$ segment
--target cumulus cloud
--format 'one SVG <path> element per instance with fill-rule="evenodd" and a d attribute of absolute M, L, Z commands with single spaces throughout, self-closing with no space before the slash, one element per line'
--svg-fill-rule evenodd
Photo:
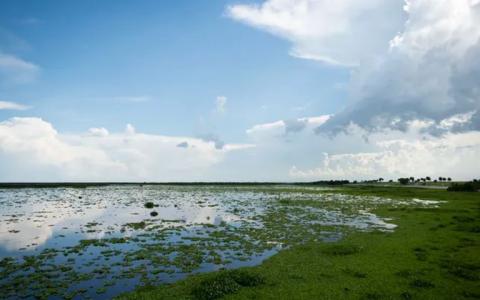
<path fill-rule="evenodd" d="M 59 134 L 50 123 L 38 118 L 13 118 L 0 123 L 0 163 L 2 167 L 0 174 L 1 181 L 73 180 L 175 180 L 202 180 L 201 173 L 220 163 L 229 152 L 250 147 L 250 145 L 236 144 L 228 144 L 219 149 L 210 143 L 197 138 L 177 137 L 137 133 L 130 124 L 124 133 L 109 133 L 105 128 L 92 128 L 85 134 Z M 184 149 L 178 149 L 177 145 L 186 141 L 191 147 Z"/>
<path fill-rule="evenodd" d="M 39 72 L 40 68 L 36 65 L 13 55 L 8 54 L 0 52 L 0 83 L 7 84 L 16 84 L 27 83 L 33 81 L 37 76 Z"/>
<path fill-rule="evenodd" d="M 469 121 L 450 129 L 459 132 L 480 129 L 480 1 L 464 0 L 425 0 L 383 1 L 369 0 L 365 1 L 343 0 L 333 2 L 321 0 L 266 0 L 261 4 L 241 4 L 228 7 L 227 13 L 234 19 L 289 40 L 293 43 L 292 53 L 299 57 L 349 65 L 358 65 L 352 71 L 351 81 L 348 86 L 349 102 L 345 109 L 337 114 L 316 131 L 336 134 L 346 129 L 352 123 L 371 131 L 389 129 L 406 130 L 410 121 L 415 120 L 433 121 L 428 130 L 433 134 L 443 134 L 449 132 L 440 127 L 443 121 L 457 115 L 471 114 Z"/>
<path fill-rule="evenodd" d="M 480 62 L 480 6 L 468 0 L 446 0 L 440 1 L 420 0 L 406 2 L 405 10 L 408 14 L 408 20 L 403 31 L 391 40 L 389 53 L 378 62 L 363 66 L 354 72 L 351 84 L 352 98 L 351 104 L 343 111 L 339 113 L 325 126 L 318 131 L 335 131 L 342 130 L 352 122 L 370 130 L 382 129 L 386 127 L 404 130 L 410 120 L 430 120 L 434 122 L 431 127 L 432 132 L 439 132 L 438 127 L 444 120 L 460 114 L 472 114 L 470 121 L 464 124 L 463 130 L 480 130 L 480 92 L 479 88 Z M 463 127 L 455 127 L 458 132 Z"/>
<path fill-rule="evenodd" d="M 88 133 L 90 136 L 105 137 L 109 135 L 109 131 L 106 129 L 102 127 L 103 128 L 90 128 L 88 131 Z"/>
<path fill-rule="evenodd" d="M 200 138 L 204 141 L 209 143 L 213 143 L 215 149 L 220 150 L 224 148 L 225 144 L 225 142 L 220 139 L 217 135 L 213 134 L 205 134 L 200 136 Z"/>
<path fill-rule="evenodd" d="M 281 120 L 269 123 L 259 124 L 255 125 L 250 128 L 246 130 L 246 133 L 252 137 L 259 137 L 263 138 L 272 137 L 278 137 L 285 136 L 291 133 L 292 134 L 298 133 L 306 129 L 312 130 L 321 125 L 325 123 L 330 117 L 330 115 L 324 115 L 322 116 L 314 117 L 296 118 L 298 119 Z"/>
<path fill-rule="evenodd" d="M 431 122 L 415 121 L 410 122 L 404 131 L 393 129 L 373 133 L 355 125 L 350 125 L 347 129 L 332 137 L 322 135 L 318 136 L 314 131 L 318 124 L 327 121 L 329 116 L 322 116 L 315 118 L 305 118 L 309 120 L 317 120 L 317 123 L 309 121 L 304 129 L 293 134 L 289 134 L 287 139 L 278 137 L 285 137 L 286 125 L 281 121 L 253 126 L 248 132 L 250 138 L 257 144 L 253 164 L 260 170 L 275 167 L 278 173 L 285 172 L 289 176 L 277 178 L 277 180 L 303 180 L 354 179 L 369 179 L 381 177 L 394 179 L 405 176 L 447 176 L 457 179 L 470 179 L 476 177 L 480 166 L 480 132 L 464 132 L 458 133 L 450 132 L 440 136 L 433 136 L 424 130 L 431 126 Z M 462 117 L 457 117 L 446 122 L 443 126 L 454 126 L 459 122 L 463 122 Z"/>
<path fill-rule="evenodd" d="M 348 130 L 333 137 L 315 135 L 314 129 L 328 120 L 329 116 L 299 118 L 305 126 L 302 130 L 287 132 L 287 124 L 283 121 L 255 125 L 248 130 L 249 144 L 225 144 L 220 148 L 212 141 L 206 141 L 199 138 L 166 136 L 145 134 L 134 131 L 110 132 L 104 128 L 92 128 L 82 134 L 64 134 L 57 132 L 51 124 L 39 118 L 13 118 L 0 123 L 0 163 L 2 167 L 0 181 L 76 181 L 80 180 L 141 181 L 270 180 L 287 181 L 345 178 L 349 179 L 392 178 L 407 176 L 447 176 L 456 179 L 469 179 L 477 176 L 480 168 L 480 132 L 449 132 L 440 136 L 433 136 L 423 130 L 431 126 L 429 122 L 416 121 L 409 123 L 407 131 L 393 130 L 372 133 L 354 125 L 349 126 Z M 458 116 L 445 122 L 443 126 L 456 126 L 469 116 Z"/>
<path fill-rule="evenodd" d="M 386 51 L 388 47 L 388 41 L 400 30 L 404 17 L 402 10 L 403 1 L 399 0 L 386 1 L 382 0 L 339 0 L 335 1 L 321 0 L 267 0 L 260 4 L 240 4 L 229 6 L 227 10 L 227 15 L 238 21 L 263 30 L 290 41 L 293 45 L 290 54 L 296 57 L 316 60 L 331 64 L 356 65 L 362 60 Z"/>
<path fill-rule="evenodd" d="M 470 179 L 474 177 L 480 165 L 477 158 L 480 154 L 480 132 L 475 132 L 455 134 L 447 134 L 442 137 L 433 137 L 425 140 L 419 139 L 414 141 L 401 139 L 397 140 L 379 139 L 374 142 L 375 151 L 369 152 L 333 154 L 322 153 L 322 162 L 317 167 L 309 169 L 300 169 L 293 165 L 289 174 L 294 178 L 306 180 L 319 179 L 332 179 L 351 178 L 369 179 L 376 178 L 381 176 L 396 179 L 397 177 L 414 175 L 423 177 L 440 175 L 463 179 Z"/>
<path fill-rule="evenodd" d="M 0 110 L 26 110 L 30 108 L 30 107 L 25 105 L 13 102 L 5 101 L 0 101 Z"/>

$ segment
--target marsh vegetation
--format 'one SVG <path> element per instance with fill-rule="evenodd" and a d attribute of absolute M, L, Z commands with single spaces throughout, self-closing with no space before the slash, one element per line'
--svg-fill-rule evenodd
<path fill-rule="evenodd" d="M 334 298 L 410 297 L 440 295 L 464 297 L 478 295 L 479 260 L 475 254 L 479 249 L 479 193 L 449 193 L 444 191 L 386 187 L 334 187 L 286 185 L 106 185 L 105 186 L 14 188 L 0 190 L 1 225 L 0 236 L 0 287 L 2 298 L 87 298 L 102 299 L 122 295 L 121 297 L 215 299 L 223 297 L 243 298 L 262 297 L 277 293 L 295 298 L 328 296 Z M 389 291 L 382 283 L 396 286 Z"/>

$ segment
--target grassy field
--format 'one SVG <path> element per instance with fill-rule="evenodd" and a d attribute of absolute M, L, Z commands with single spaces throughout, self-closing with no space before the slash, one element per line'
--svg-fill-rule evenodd
<path fill-rule="evenodd" d="M 480 194 L 413 188 L 377 187 L 344 187 L 335 191 L 343 194 L 381 196 L 402 200 L 415 198 L 446 201 L 437 208 L 428 208 L 393 206 L 383 206 L 376 208 L 375 213 L 383 217 L 392 218 L 392 222 L 398 225 L 394 232 L 371 231 L 367 232 L 351 231 L 339 242 L 331 243 L 311 242 L 282 251 L 257 267 L 195 275 L 170 285 L 144 287 L 132 293 L 121 295 L 121 299 L 324 299 L 480 299 Z M 311 205 L 307 201 L 302 205 Z"/>

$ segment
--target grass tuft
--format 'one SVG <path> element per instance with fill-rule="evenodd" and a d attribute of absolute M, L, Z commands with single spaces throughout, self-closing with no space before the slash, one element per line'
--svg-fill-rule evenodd
<path fill-rule="evenodd" d="M 242 287 L 254 287 L 264 283 L 264 278 L 259 275 L 243 270 L 230 270 L 228 271 L 221 271 L 208 278 L 202 280 L 197 286 L 193 288 L 191 293 L 194 298 L 200 300 L 205 300 L 218 299 L 227 295 L 235 293 Z"/>

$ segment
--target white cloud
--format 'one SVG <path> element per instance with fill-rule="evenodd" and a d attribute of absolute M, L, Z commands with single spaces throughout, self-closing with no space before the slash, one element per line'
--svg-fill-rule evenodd
<path fill-rule="evenodd" d="M 124 133 L 109 133 L 105 128 L 91 128 L 87 134 L 61 134 L 56 131 L 51 124 L 38 118 L 13 118 L 0 123 L 0 163 L 2 167 L 0 174 L 0 180 L 4 181 L 89 180 L 152 180 L 165 181 L 206 180 L 203 176 L 205 172 L 221 162 L 230 152 L 251 147 L 251 145 L 226 145 L 221 149 L 217 149 L 214 144 L 200 139 L 185 137 L 175 137 L 137 133 L 130 124 Z M 191 146 L 185 149 L 179 149 L 176 145 L 186 142 Z"/>
<path fill-rule="evenodd" d="M 30 108 L 29 106 L 23 105 L 18 103 L 6 101 L 0 101 L 0 110 L 26 110 Z"/>
<path fill-rule="evenodd" d="M 326 122 L 330 117 L 330 115 L 322 115 L 324 116 L 311 117 L 299 118 L 297 119 L 281 120 L 269 123 L 259 124 L 255 125 L 250 128 L 246 130 L 246 134 L 254 138 L 280 137 L 288 134 L 303 131 L 304 129 L 312 131 L 312 130 Z"/>
<path fill-rule="evenodd" d="M 323 153 L 322 163 L 318 167 L 311 169 L 300 169 L 294 166 L 290 171 L 290 175 L 294 178 L 306 180 L 351 178 L 370 179 L 383 177 L 395 179 L 402 176 L 409 176 L 413 175 L 418 177 L 433 176 L 448 176 L 459 179 L 470 179 L 475 177 L 480 166 L 478 159 L 480 152 L 480 132 L 471 132 L 469 133 L 451 134 L 441 137 L 431 137 L 425 140 L 419 139 L 414 140 L 398 139 L 391 140 L 384 136 L 373 142 L 376 151 L 344 154 L 333 154 Z"/>
<path fill-rule="evenodd" d="M 238 21 L 263 30 L 290 41 L 294 45 L 289 54 L 296 57 L 321 61 L 332 64 L 349 65 L 357 65 L 360 61 L 386 51 L 388 47 L 388 41 L 400 30 L 403 23 L 404 15 L 402 11 L 403 2 L 399 0 L 386 1 L 382 0 L 339 0 L 335 1 L 321 0 L 267 0 L 260 4 L 241 4 L 229 6 L 227 10 L 227 15 Z"/>
<path fill-rule="evenodd" d="M 109 135 L 109 131 L 106 129 L 102 127 L 103 128 L 90 128 L 88 131 L 88 135 L 93 136 L 101 137 L 105 137 Z"/>
<path fill-rule="evenodd" d="M 306 124 L 299 130 L 287 132 L 288 124 L 283 121 L 257 125 L 248 130 L 249 144 L 226 144 L 219 148 L 215 141 L 188 137 L 178 137 L 144 134 L 133 131 L 113 133 L 103 128 L 92 128 L 83 134 L 62 134 L 57 132 L 51 124 L 38 118 L 14 118 L 0 123 L 0 163 L 2 167 L 0 181 L 44 181 L 49 180 L 72 181 L 80 180 L 95 181 L 197 181 L 220 180 L 276 180 L 280 181 L 299 180 L 341 179 L 395 178 L 405 176 L 447 176 L 456 179 L 469 179 L 477 176 L 480 168 L 480 132 L 447 133 L 441 136 L 433 136 L 423 131 L 432 124 L 418 121 L 411 122 L 406 131 L 393 130 L 371 133 L 357 126 L 350 126 L 347 131 L 332 137 L 315 135 L 314 129 L 327 120 L 329 116 L 301 118 L 295 120 Z M 465 121 L 465 116 L 457 116 L 444 125 L 451 126 Z"/>
<path fill-rule="evenodd" d="M 417 58 L 424 55 L 433 49 L 440 48 L 449 53 L 457 59 L 464 55 L 471 47 L 477 44 L 480 36 L 479 19 L 480 7 L 471 0 L 444 0 L 440 1 L 424 0 L 406 0 L 404 8 L 408 15 L 408 21 L 406 22 L 404 31 L 396 36 L 390 43 L 391 48 L 404 52 L 413 57 Z"/>
<path fill-rule="evenodd" d="M 297 57 L 347 65 L 358 65 L 352 71 L 352 77 L 348 89 L 350 98 L 346 108 L 334 116 L 327 125 L 319 128 L 318 132 L 337 133 L 354 123 L 370 131 L 392 128 L 405 131 L 408 123 L 414 120 L 429 120 L 435 122 L 429 130 L 433 133 L 441 133 L 440 122 L 455 115 L 472 113 L 471 121 L 453 129 L 457 131 L 480 130 L 480 91 L 479 87 L 480 67 L 480 5 L 478 1 L 466 0 L 367 0 L 363 1 L 351 0 L 328 1 L 324 0 L 266 0 L 259 4 L 241 4 L 228 7 L 226 12 L 233 19 L 271 33 L 292 42 L 291 54 Z"/>
<path fill-rule="evenodd" d="M 223 96 L 217 96 L 216 101 L 216 112 L 221 113 L 225 113 L 226 109 L 227 99 L 227 97 Z"/>
<path fill-rule="evenodd" d="M 217 136 L 218 135 L 212 134 L 205 134 L 200 136 L 200 138 L 205 142 L 212 143 L 216 149 L 220 150 L 224 148 L 225 144 L 226 143 Z"/>
<path fill-rule="evenodd" d="M 447 176 L 457 179 L 469 179 L 477 177 L 480 166 L 480 132 L 448 133 L 441 136 L 432 136 L 424 131 L 431 126 L 431 122 L 414 121 L 408 124 L 407 130 L 403 131 L 393 129 L 373 133 L 351 124 L 345 131 L 334 136 L 316 135 L 314 129 L 327 120 L 329 116 L 321 116 L 316 118 L 302 118 L 298 120 L 308 120 L 307 124 L 302 130 L 286 135 L 286 124 L 282 121 L 256 125 L 248 130 L 248 135 L 256 143 L 256 148 L 249 160 L 256 169 L 255 176 L 277 176 L 274 180 L 308 180 L 351 179 L 396 178 L 406 176 Z M 468 116 L 457 116 L 449 120 L 445 126 L 455 126 L 458 122 L 463 123 Z"/>
<path fill-rule="evenodd" d="M 32 63 L 12 55 L 0 52 L 0 83 L 12 84 L 16 84 L 27 83 L 33 81 L 37 76 L 40 70 L 38 66 Z"/>
<path fill-rule="evenodd" d="M 263 132 L 273 131 L 274 130 L 280 133 L 284 131 L 285 126 L 284 121 L 280 120 L 281 121 L 277 121 L 270 123 L 259 124 L 255 125 L 249 129 L 246 130 L 246 133 L 250 135 L 255 134 L 260 134 Z"/>
<path fill-rule="evenodd" d="M 389 53 L 374 63 L 366 64 L 354 71 L 350 87 L 352 97 L 351 102 L 344 111 L 339 113 L 321 130 L 334 131 L 342 130 L 352 122 L 370 130 L 380 130 L 386 127 L 404 130 L 407 123 L 413 120 L 433 120 L 432 132 L 438 131 L 436 127 L 444 120 L 459 114 L 473 113 L 469 123 L 464 124 L 463 130 L 480 130 L 480 91 L 479 87 L 480 65 L 480 5 L 475 5 L 469 0 L 417 0 L 406 2 L 405 8 L 409 18 L 402 32 L 391 39 Z M 456 126 L 455 130 L 459 131 L 463 129 Z"/>

